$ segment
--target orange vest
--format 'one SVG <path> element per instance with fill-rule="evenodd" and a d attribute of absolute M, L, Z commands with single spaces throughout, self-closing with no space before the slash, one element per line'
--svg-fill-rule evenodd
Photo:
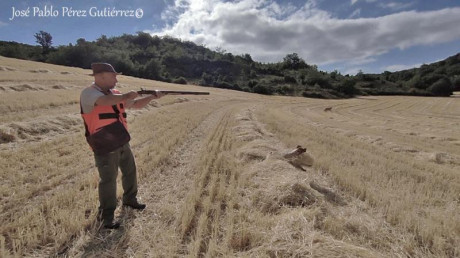
<path fill-rule="evenodd" d="M 127 131 L 128 129 L 126 118 L 127 116 L 124 106 L 124 101 L 116 105 L 110 106 L 100 106 L 96 105 L 90 113 L 83 113 L 83 110 L 81 110 L 81 114 L 84 121 L 86 133 L 85 134 L 87 137 L 97 132 L 102 128 L 117 121 L 117 120 L 121 121 Z M 113 94 L 122 94 L 118 90 L 112 89 L 111 92 Z"/>

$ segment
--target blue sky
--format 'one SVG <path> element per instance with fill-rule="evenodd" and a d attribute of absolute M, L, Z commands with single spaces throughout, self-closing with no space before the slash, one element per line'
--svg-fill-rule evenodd
<path fill-rule="evenodd" d="M 354 74 L 360 70 L 366 73 L 380 73 L 386 70 L 391 71 L 406 69 L 441 60 L 460 52 L 460 0 L 278 0 L 244 0 L 236 1 L 214 0 L 138 0 L 129 1 L 105 0 L 96 1 L 46 0 L 22 1 L 18 0 L 3 0 L 0 4 L 0 40 L 13 41 L 36 45 L 33 35 L 40 30 L 48 31 L 53 37 L 53 46 L 73 44 L 81 37 L 91 42 L 103 35 L 110 37 L 142 31 L 161 36 L 168 35 L 197 43 L 213 50 L 219 48 L 236 55 L 248 53 L 257 61 L 266 62 L 279 62 L 286 54 L 297 52 L 308 64 L 317 64 L 320 70 L 330 71 L 337 70 L 343 74 Z"/>

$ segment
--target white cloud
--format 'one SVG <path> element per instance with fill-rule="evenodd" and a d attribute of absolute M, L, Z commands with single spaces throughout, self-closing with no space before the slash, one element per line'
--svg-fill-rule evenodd
<path fill-rule="evenodd" d="M 363 1 L 368 3 L 372 3 L 378 1 L 376 0 L 351 0 L 351 5 L 353 5 L 359 1 Z"/>
<path fill-rule="evenodd" d="M 434 11 L 418 12 L 414 11 L 402 12 L 375 18 L 343 19 L 334 18 L 326 11 L 318 9 L 315 1 L 309 1 L 302 7 L 296 10 L 289 5 L 278 4 L 273 1 L 253 0 L 243 0 L 236 2 L 224 2 L 217 0 L 176 0 L 175 5 L 169 8 L 163 13 L 164 19 L 169 21 L 168 26 L 159 31 L 151 32 L 158 35 L 169 35 L 194 42 L 198 44 L 203 44 L 212 49 L 221 47 L 229 52 L 236 54 L 250 53 L 253 59 L 264 62 L 278 62 L 287 54 L 296 52 L 308 63 L 321 65 L 337 62 L 358 62 L 362 60 L 371 60 L 375 57 L 396 48 L 402 49 L 418 45 L 429 45 L 452 41 L 460 38 L 460 31 L 457 26 L 460 22 L 460 8 L 451 8 Z"/>
<path fill-rule="evenodd" d="M 397 65 L 392 65 L 384 67 L 383 69 L 384 71 L 388 71 L 392 72 L 404 70 L 415 68 L 417 68 L 421 66 L 423 64 L 415 64 L 409 65 L 395 64 Z"/>
<path fill-rule="evenodd" d="M 403 3 L 397 2 L 391 2 L 389 3 L 380 3 L 379 6 L 385 8 L 392 9 L 393 11 L 397 11 L 409 8 L 410 7 L 416 3 L 414 2 Z"/>
<path fill-rule="evenodd" d="M 345 75 L 355 75 L 359 73 L 360 72 L 362 72 L 361 68 L 351 68 L 346 70 L 342 73 Z"/>
<path fill-rule="evenodd" d="M 357 9 L 347 18 L 352 19 L 350 18 L 355 18 L 359 17 L 361 13 L 361 9 Z"/>
<path fill-rule="evenodd" d="M 365 57 L 367 58 L 363 58 L 359 59 L 359 58 L 351 60 L 352 61 L 348 61 L 348 64 L 351 65 L 360 65 L 372 63 L 376 61 L 377 59 L 373 57 Z"/>

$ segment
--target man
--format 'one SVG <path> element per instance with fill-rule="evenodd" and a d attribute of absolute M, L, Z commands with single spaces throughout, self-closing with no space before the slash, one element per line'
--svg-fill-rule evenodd
<path fill-rule="evenodd" d="M 128 132 L 127 127 L 125 108 L 144 108 L 151 100 L 163 97 L 159 91 L 156 95 L 151 95 L 142 98 L 138 98 L 139 95 L 134 91 L 122 94 L 114 88 L 117 82 L 117 73 L 111 64 L 103 63 L 94 63 L 91 65 L 94 78 L 93 84 L 82 91 L 80 96 L 81 112 L 84 122 L 86 131 L 85 135 L 88 142 L 93 151 L 100 178 L 98 191 L 100 204 L 99 209 L 99 217 L 103 222 L 104 228 L 115 229 L 119 227 L 120 223 L 114 221 L 114 213 L 117 204 L 116 191 L 116 180 L 119 167 L 122 173 L 123 199 L 123 205 L 139 210 L 143 210 L 147 205 L 139 203 L 136 197 L 138 192 L 137 185 L 136 167 L 134 158 L 129 145 L 130 136 Z"/>

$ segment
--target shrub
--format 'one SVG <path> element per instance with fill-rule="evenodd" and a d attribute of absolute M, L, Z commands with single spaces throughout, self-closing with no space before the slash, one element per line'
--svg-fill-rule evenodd
<path fill-rule="evenodd" d="M 180 77 L 175 79 L 174 78 L 173 83 L 180 84 L 187 84 L 187 80 L 183 77 Z"/>
<path fill-rule="evenodd" d="M 453 90 L 456 91 L 460 91 L 460 74 L 459 76 L 455 76 L 453 80 L 452 81 Z"/>
<path fill-rule="evenodd" d="M 352 79 L 344 79 L 338 86 L 338 91 L 347 95 L 352 96 L 357 93 L 357 91 L 355 87 L 355 83 L 357 83 Z"/>
<path fill-rule="evenodd" d="M 295 78 L 291 76 L 287 75 L 285 75 L 284 78 L 284 82 L 288 83 L 292 83 L 296 84 L 297 82 Z"/>
<path fill-rule="evenodd" d="M 256 93 L 267 95 L 271 95 L 273 93 L 271 88 L 268 86 L 257 84 L 259 85 L 257 85 L 253 88 L 253 92 Z"/>
<path fill-rule="evenodd" d="M 212 86 L 214 83 L 214 79 L 213 75 L 205 72 L 204 71 L 201 77 L 200 84 L 201 85 L 208 86 Z"/>
<path fill-rule="evenodd" d="M 452 95 L 453 91 L 452 88 L 452 84 L 450 80 L 446 77 L 445 77 L 443 78 L 442 78 L 437 81 L 428 88 L 428 91 L 437 96 L 448 96 Z"/>
<path fill-rule="evenodd" d="M 253 88 L 258 84 L 258 82 L 254 80 L 252 80 L 248 82 L 248 87 L 252 89 Z"/>
<path fill-rule="evenodd" d="M 326 98 L 326 96 L 325 96 L 320 92 L 312 91 L 314 92 L 308 91 L 304 91 L 302 94 L 303 97 L 316 98 Z"/>

